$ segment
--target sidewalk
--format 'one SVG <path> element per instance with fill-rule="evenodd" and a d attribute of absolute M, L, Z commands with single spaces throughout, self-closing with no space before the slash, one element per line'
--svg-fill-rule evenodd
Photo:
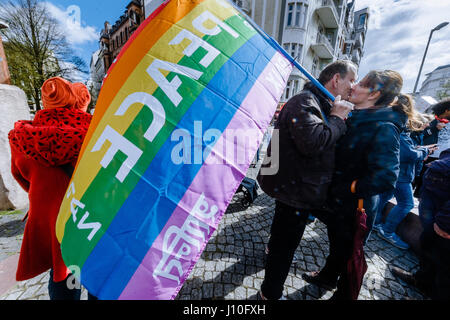
<path fill-rule="evenodd" d="M 254 300 L 264 277 L 265 251 L 274 211 L 274 201 L 260 190 L 260 194 L 250 208 L 244 209 L 239 202 L 241 194 L 236 194 L 222 220 L 207 245 L 205 250 L 176 298 L 182 300 L 212 299 L 217 300 Z M 394 277 L 389 271 L 388 265 L 394 265 L 414 272 L 418 267 L 418 259 L 411 250 L 402 250 L 392 246 L 373 232 L 365 249 L 368 268 L 360 294 L 359 300 L 420 300 L 425 299 L 419 292 Z M 20 221 L 24 214 L 17 214 L 6 216 L 0 216 L 0 284 L 7 280 L 11 284 L 7 289 L 0 287 L 0 300 L 48 300 L 48 272 L 30 280 L 21 282 L 14 282 L 16 264 L 11 263 L 19 254 L 24 224 Z M 302 280 L 301 276 L 303 272 L 318 270 L 324 265 L 328 252 L 328 239 L 325 225 L 318 220 L 307 226 L 302 240 L 296 252 L 295 258 L 285 284 L 285 294 L 288 299 L 297 300 L 325 300 L 331 298 L 332 292 L 321 289 Z M 246 176 L 254 178 L 259 168 L 251 168 Z M 87 300 L 87 291 L 82 290 L 82 300 Z"/>

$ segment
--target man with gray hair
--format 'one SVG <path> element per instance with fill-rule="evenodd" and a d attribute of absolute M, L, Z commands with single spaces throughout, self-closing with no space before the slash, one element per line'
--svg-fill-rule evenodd
<path fill-rule="evenodd" d="M 338 60 L 328 65 L 320 74 L 318 80 L 336 99 L 334 103 L 323 93 L 311 83 L 306 83 L 303 90 L 288 101 L 281 111 L 275 124 L 274 130 L 278 130 L 279 141 L 278 150 L 278 163 L 274 174 L 265 174 L 274 164 L 264 162 L 257 178 L 261 187 L 267 194 L 275 199 L 275 213 L 271 228 L 271 234 L 268 246 L 268 254 L 265 269 L 265 277 L 257 297 L 259 299 L 278 299 L 282 296 L 283 286 L 289 271 L 295 251 L 301 240 L 309 214 L 316 216 L 324 222 L 329 224 L 328 217 L 332 216 L 324 206 L 334 169 L 334 151 L 336 142 L 346 131 L 345 120 L 351 110 L 351 105 L 345 101 L 339 101 L 348 99 L 357 74 L 357 67 L 350 61 Z M 272 158 L 272 150 L 273 146 L 271 142 L 267 151 L 267 157 Z"/>

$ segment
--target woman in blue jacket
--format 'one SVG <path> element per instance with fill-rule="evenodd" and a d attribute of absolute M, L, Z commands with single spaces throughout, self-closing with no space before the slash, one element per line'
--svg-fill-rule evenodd
<path fill-rule="evenodd" d="M 414 130 L 417 126 L 413 101 L 409 95 L 399 95 L 397 103 L 397 107 L 403 109 L 408 116 L 407 126 L 409 130 L 406 130 L 400 134 L 400 170 L 398 179 L 393 193 L 398 204 L 390 211 L 384 224 L 374 226 L 380 237 L 401 249 L 408 249 L 409 245 L 400 239 L 400 238 L 395 232 L 398 225 L 414 207 L 412 183 L 414 179 L 417 162 L 422 162 L 434 151 L 434 147 L 416 146 L 410 136 L 410 130 Z"/>
<path fill-rule="evenodd" d="M 352 254 L 355 229 L 356 209 L 358 205 L 358 199 L 364 199 L 365 208 L 374 196 L 394 189 L 399 170 L 399 134 L 405 127 L 407 116 L 400 110 L 395 110 L 391 105 L 395 98 L 400 93 L 403 82 L 401 75 L 394 71 L 385 70 L 383 71 L 371 71 L 357 84 L 353 86 L 350 100 L 355 106 L 351 116 L 347 121 L 347 132 L 338 142 L 336 146 L 336 153 L 335 170 L 330 191 L 329 205 L 334 212 L 327 225 L 330 244 L 330 251 L 323 270 L 303 274 L 303 280 L 328 288 L 338 287 L 331 299 L 343 300 L 353 299 L 356 293 L 350 283 L 347 266 Z"/>

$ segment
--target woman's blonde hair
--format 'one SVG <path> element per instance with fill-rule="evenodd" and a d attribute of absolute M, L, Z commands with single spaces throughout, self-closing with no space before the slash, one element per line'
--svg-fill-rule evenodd
<path fill-rule="evenodd" d="M 420 113 L 415 109 L 414 105 L 414 101 L 411 95 L 407 94 L 399 94 L 396 99 L 392 104 L 393 109 L 397 109 L 407 115 L 408 118 L 407 125 L 408 128 L 413 131 L 419 131 L 423 130 L 423 126 L 430 121 L 425 115 Z"/>

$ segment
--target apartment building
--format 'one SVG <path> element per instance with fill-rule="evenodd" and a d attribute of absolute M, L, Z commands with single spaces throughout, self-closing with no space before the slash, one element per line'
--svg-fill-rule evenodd
<path fill-rule="evenodd" d="M 238 7 L 276 41 L 309 72 L 316 78 L 326 65 L 338 59 L 344 59 L 351 60 L 358 65 L 364 53 L 364 43 L 368 25 L 369 13 L 367 8 L 354 12 L 355 0 L 232 0 Z M 108 69 L 109 65 L 121 49 L 121 42 L 115 44 L 117 31 L 127 16 L 124 16 L 112 27 L 105 23 L 105 28 L 102 32 L 102 45 L 110 48 L 108 52 L 101 49 L 97 61 L 104 62 L 104 70 Z M 301 90 L 307 79 L 299 70 L 294 69 L 289 79 L 281 100 L 282 104 Z M 132 1 L 129 6 L 133 4 L 140 8 L 143 19 L 147 18 L 165 0 L 144 0 L 140 1 Z"/>
<path fill-rule="evenodd" d="M 103 61 L 105 72 L 110 66 L 119 54 L 124 45 L 145 18 L 144 11 L 144 7 L 141 0 L 133 0 L 126 6 L 126 10 L 112 26 L 107 20 L 104 24 L 104 29 L 102 29 L 100 36 L 100 49 L 99 58 Z"/>
<path fill-rule="evenodd" d="M 358 65 L 364 53 L 364 43 L 368 25 L 369 13 L 368 8 L 354 12 L 355 1 L 341 0 L 233 0 L 233 2 L 269 35 L 277 41 L 298 62 L 316 78 L 323 68 L 328 64 L 338 59 L 344 59 L 351 60 Z M 290 76 L 284 93 L 281 99 L 282 104 L 301 90 L 307 79 L 299 70 L 295 69 Z"/>
<path fill-rule="evenodd" d="M 92 54 L 90 64 L 90 78 L 88 82 L 88 86 L 91 90 L 93 94 L 93 99 L 95 99 L 100 89 L 105 75 L 111 65 L 118 55 L 125 44 L 140 24 L 145 18 L 144 0 L 132 0 L 127 5 L 123 13 L 116 22 L 112 25 L 107 21 L 104 22 L 104 28 L 100 31 L 99 49 Z"/>

